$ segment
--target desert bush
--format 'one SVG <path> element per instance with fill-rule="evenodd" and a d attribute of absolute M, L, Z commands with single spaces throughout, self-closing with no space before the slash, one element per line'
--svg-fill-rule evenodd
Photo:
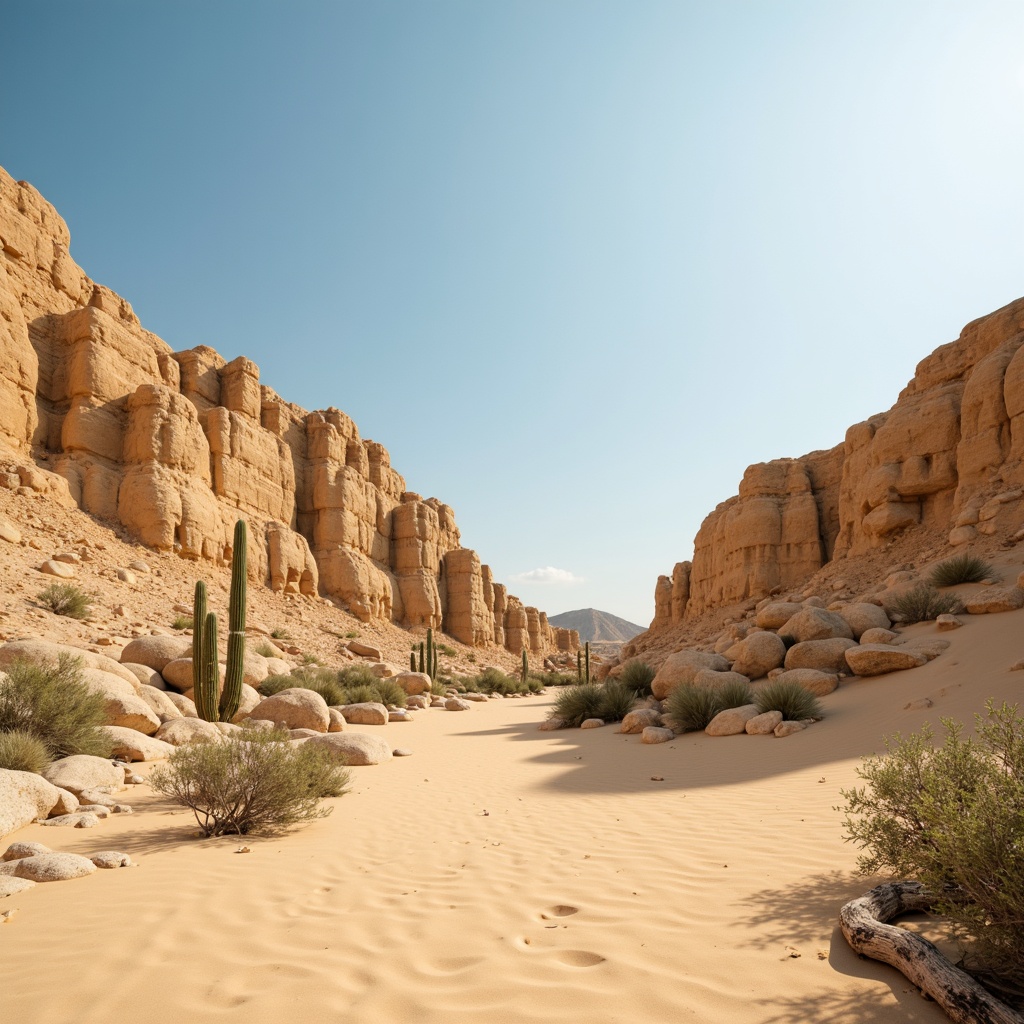
<path fill-rule="evenodd" d="M 463 680 L 466 690 L 489 694 L 493 693 L 506 694 L 527 692 L 528 688 L 521 680 L 511 677 L 494 667 L 489 667 L 477 675 Z"/>
<path fill-rule="evenodd" d="M 16 662 L 6 669 L 7 679 L 0 684 L 0 732 L 24 731 L 32 734 L 44 743 L 51 757 L 58 758 L 74 754 L 90 754 L 103 757 L 109 756 L 112 744 L 97 727 L 106 724 L 105 698 L 100 694 L 92 692 L 82 680 L 80 659 L 61 653 L 56 666 L 39 665 L 24 661 Z"/>
<path fill-rule="evenodd" d="M 368 665 L 356 663 L 346 666 L 336 672 L 336 680 L 343 688 L 350 688 L 362 685 L 372 685 L 379 679 L 370 669 Z"/>
<path fill-rule="evenodd" d="M 446 656 L 451 657 L 456 656 L 456 649 L 448 645 L 439 643 L 436 646 L 437 651 Z"/>
<path fill-rule="evenodd" d="M 717 687 L 721 709 L 736 708 L 753 703 L 751 688 L 748 682 L 744 680 L 736 680 Z"/>
<path fill-rule="evenodd" d="M 599 717 L 604 697 L 604 688 L 596 683 L 583 683 L 561 689 L 556 697 L 548 718 L 559 718 L 569 726 L 578 727 L 585 719 Z"/>
<path fill-rule="evenodd" d="M 655 670 L 645 662 L 634 658 L 625 662 L 619 675 L 618 679 L 630 689 L 636 692 L 639 697 L 651 696 L 651 685 L 656 674 Z"/>
<path fill-rule="evenodd" d="M 287 641 L 292 639 L 291 635 L 288 630 L 282 627 L 275 627 L 270 634 L 271 638 L 277 640 L 283 640 Z"/>
<path fill-rule="evenodd" d="M 638 696 L 635 690 L 621 680 L 608 680 L 601 686 L 602 694 L 597 716 L 607 722 L 621 721 L 634 708 Z"/>
<path fill-rule="evenodd" d="M 55 614 L 81 620 L 87 618 L 91 612 L 92 598 L 75 585 L 67 583 L 53 583 L 37 594 L 36 599 L 41 604 Z"/>
<path fill-rule="evenodd" d="M 203 836 L 262 834 L 277 834 L 295 825 L 326 816 L 332 809 L 320 807 L 321 798 L 342 795 L 348 782 L 348 772 L 334 759 L 330 751 L 316 744 L 305 743 L 298 746 L 277 742 L 263 731 L 251 730 L 244 736 L 233 736 L 218 744 L 188 744 L 177 748 L 166 763 L 150 773 L 151 786 L 193 811 Z"/>
<path fill-rule="evenodd" d="M 30 772 L 40 774 L 52 760 L 46 744 L 34 734 L 26 730 L 17 729 L 0 733 L 0 768 L 10 770 Z"/>
<path fill-rule="evenodd" d="M 393 678 L 383 678 L 378 680 L 372 685 L 377 693 L 377 700 L 386 705 L 392 705 L 402 708 L 406 706 L 407 695 L 401 686 Z"/>
<path fill-rule="evenodd" d="M 255 647 L 255 653 L 256 653 L 266 658 L 279 657 L 277 649 L 272 646 L 267 642 L 264 641 Z"/>
<path fill-rule="evenodd" d="M 753 698 L 752 703 L 756 704 L 759 714 L 774 710 L 782 713 L 784 721 L 800 721 L 808 719 L 819 719 L 823 717 L 823 710 L 816 696 L 799 683 L 781 680 L 767 682 Z"/>
<path fill-rule="evenodd" d="M 719 689 L 691 684 L 684 684 L 679 686 L 669 694 L 664 703 L 665 712 L 672 717 L 678 728 L 683 732 L 703 730 L 723 708 Z"/>
<path fill-rule="evenodd" d="M 359 637 L 359 631 L 349 631 L 344 634 L 344 639 L 354 639 Z"/>
<path fill-rule="evenodd" d="M 260 683 L 257 688 L 260 694 L 266 697 L 271 696 L 285 689 L 306 685 L 295 677 L 289 674 L 275 674 L 269 676 Z"/>
<path fill-rule="evenodd" d="M 997 988 L 1015 992 L 1018 1003 L 1024 986 L 1024 874 L 1020 869 L 1024 835 L 1024 721 L 1018 707 L 987 702 L 985 717 L 977 716 L 976 738 L 962 738 L 962 725 L 944 718 L 945 741 L 934 748 L 929 727 L 904 739 L 900 734 L 886 740 L 886 754 L 866 759 L 856 772 L 867 786 L 843 791 L 846 839 L 862 849 L 859 865 L 864 874 L 883 872 L 920 881 L 936 898 L 935 911 L 943 915 L 967 954 L 965 965 Z"/>
<path fill-rule="evenodd" d="M 324 664 L 323 660 L 314 654 L 308 652 L 302 655 L 303 664 L 307 666 L 323 666 Z"/>
<path fill-rule="evenodd" d="M 451 679 L 440 677 L 431 680 L 430 694 L 433 696 L 445 696 L 452 685 Z"/>
<path fill-rule="evenodd" d="M 171 628 L 178 630 L 193 629 L 193 617 L 190 615 L 179 615 L 171 622 Z"/>
<path fill-rule="evenodd" d="M 998 578 L 992 564 L 978 557 L 965 552 L 946 559 L 933 567 L 929 577 L 931 584 L 937 587 L 947 587 L 961 584 L 982 582 L 984 580 Z"/>
<path fill-rule="evenodd" d="M 893 599 L 890 604 L 895 620 L 908 624 L 936 619 L 939 614 L 954 613 L 962 610 L 961 601 L 955 593 L 941 594 L 928 584 L 919 584 Z"/>
<path fill-rule="evenodd" d="M 263 696 L 269 696 L 290 688 L 303 688 L 312 690 L 320 694 L 328 705 L 343 703 L 346 691 L 337 681 L 337 673 L 329 669 L 313 666 L 305 666 L 292 673 L 269 676 L 259 684 L 258 689 Z"/>
<path fill-rule="evenodd" d="M 529 678 L 535 680 L 541 684 L 541 687 L 551 687 L 573 685 L 577 684 L 578 680 L 576 674 L 570 675 L 555 671 L 538 671 L 530 672 Z"/>

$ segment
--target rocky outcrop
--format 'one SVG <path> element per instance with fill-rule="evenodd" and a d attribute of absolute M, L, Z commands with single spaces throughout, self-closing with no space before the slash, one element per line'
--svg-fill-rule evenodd
<path fill-rule="evenodd" d="M 229 362 L 205 344 L 179 353 L 142 326 L 127 301 L 89 279 L 70 257 L 68 226 L 34 188 L 0 171 L 0 446 L 20 463 L 8 486 L 26 486 L 123 526 L 141 543 L 191 559 L 230 560 L 233 522 L 243 516 L 250 524 L 249 577 L 286 595 L 327 596 L 365 621 L 390 620 L 405 626 L 444 628 L 468 645 L 506 644 L 513 651 L 554 649 L 557 639 L 539 611 L 532 636 L 504 636 L 509 598 L 474 552 L 462 547 L 452 508 L 409 491 L 382 444 L 362 438 L 352 418 L 334 408 L 310 412 L 286 401 L 261 382 L 259 367 L 243 355 Z"/>
<path fill-rule="evenodd" d="M 868 554 L 902 533 L 941 534 L 954 546 L 998 535 L 1015 541 L 1024 521 L 1024 306 L 1024 298 L 965 326 L 958 340 L 942 346 L 918 364 L 915 375 L 892 408 L 849 428 L 842 443 L 830 450 L 751 466 L 745 473 L 737 495 L 722 503 L 704 520 L 695 540 L 693 561 L 678 563 L 671 577 L 659 576 L 655 588 L 655 612 L 649 633 L 658 634 L 716 609 L 803 587 L 813 574 L 832 561 Z"/>

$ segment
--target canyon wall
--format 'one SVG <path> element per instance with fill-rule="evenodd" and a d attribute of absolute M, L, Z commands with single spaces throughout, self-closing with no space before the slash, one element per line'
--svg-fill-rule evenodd
<path fill-rule="evenodd" d="M 915 375 L 892 408 L 848 429 L 844 441 L 831 450 L 754 465 L 746 469 L 737 495 L 722 503 L 704 521 L 695 540 L 693 561 L 677 563 L 671 576 L 660 576 L 655 587 L 655 614 L 649 632 L 658 633 L 717 609 L 764 597 L 775 591 L 799 589 L 822 566 L 884 548 L 894 537 L 942 537 L 954 547 L 998 536 L 1014 538 L 1024 521 L 1024 298 L 967 325 L 956 341 L 943 345 L 917 365 Z"/>
<path fill-rule="evenodd" d="M 363 620 L 440 628 L 463 644 L 543 651 L 568 646 L 535 608 L 528 628 L 521 603 L 500 586 L 475 552 L 462 547 L 452 508 L 409 491 L 382 444 L 361 437 L 353 420 L 336 408 L 309 412 L 281 398 L 261 382 L 259 366 L 243 356 L 229 362 L 205 344 L 179 352 L 143 327 L 126 300 L 90 280 L 71 258 L 68 226 L 36 190 L 0 171 L 0 446 L 11 471 L 0 473 L 0 485 L 41 489 L 127 531 L 145 545 L 190 559 L 230 560 L 233 522 L 244 517 L 250 524 L 249 574 L 285 594 L 325 595 Z"/>

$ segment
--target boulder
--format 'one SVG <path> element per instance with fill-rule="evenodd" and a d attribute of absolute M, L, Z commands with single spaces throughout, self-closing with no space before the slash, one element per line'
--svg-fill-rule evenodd
<path fill-rule="evenodd" d="M 801 603 L 776 601 L 769 603 L 757 612 L 755 620 L 756 625 L 764 629 L 778 630 L 804 607 Z"/>
<path fill-rule="evenodd" d="M 30 880 L 18 878 L 11 876 L 0 875 L 0 898 L 17 894 L 33 887 L 36 883 Z"/>
<path fill-rule="evenodd" d="M 132 861 L 128 854 L 117 851 L 100 851 L 96 853 L 88 855 L 88 859 L 98 868 L 105 869 L 113 869 L 132 866 Z"/>
<path fill-rule="evenodd" d="M 641 734 L 646 727 L 656 727 L 661 725 L 661 716 L 656 710 L 649 708 L 639 708 L 627 713 L 622 721 L 619 732 L 626 734 Z"/>
<path fill-rule="evenodd" d="M 775 709 L 755 716 L 745 723 L 745 732 L 750 735 L 764 735 L 773 734 L 775 729 L 783 720 L 783 714 Z"/>
<path fill-rule="evenodd" d="M 392 759 L 392 751 L 386 740 L 379 736 L 351 731 L 323 734 L 307 741 L 312 744 L 324 745 L 341 762 L 348 765 L 360 766 L 377 764 Z"/>
<path fill-rule="evenodd" d="M 723 710 L 713 718 L 706 728 L 705 733 L 710 736 L 729 736 L 745 733 L 746 723 L 761 714 L 755 704 L 749 704 L 736 708 Z"/>
<path fill-rule="evenodd" d="M 97 868 L 88 858 L 68 853 L 55 853 L 51 852 L 21 859 L 16 862 L 15 876 L 37 882 L 48 882 L 73 879 L 93 873 Z"/>
<path fill-rule="evenodd" d="M 987 587 L 969 596 L 964 602 L 965 610 L 970 614 L 985 614 L 1012 611 L 1024 607 L 1024 589 L 1015 586 L 1011 587 Z"/>
<path fill-rule="evenodd" d="M 260 703 L 264 699 L 262 694 L 252 686 L 244 682 L 242 682 L 240 700 L 238 710 L 232 720 L 233 723 L 237 724 L 248 718 L 251 713 Z"/>
<path fill-rule="evenodd" d="M 50 827 L 66 827 L 83 828 L 96 827 L 101 821 L 100 815 L 87 811 L 81 811 L 57 816 L 41 822 L 39 824 Z"/>
<path fill-rule="evenodd" d="M 731 684 L 749 684 L 749 678 L 735 671 L 718 671 L 707 669 L 701 669 L 694 676 L 693 685 L 705 687 L 712 689 L 718 689 Z"/>
<path fill-rule="evenodd" d="M 139 690 L 138 695 L 158 717 L 161 722 L 171 718 L 183 717 L 181 711 L 165 690 L 149 685 L 142 685 Z"/>
<path fill-rule="evenodd" d="M 47 817 L 58 803 L 60 796 L 55 786 L 40 776 L 33 773 L 0 768 L 0 836 L 4 836 L 31 823 L 37 819 Z"/>
<path fill-rule="evenodd" d="M 55 559 L 48 559 L 41 564 L 37 569 L 43 574 L 55 576 L 62 579 L 73 579 L 76 575 L 76 570 L 74 566 Z"/>
<path fill-rule="evenodd" d="M 82 679 L 90 691 L 101 695 L 104 699 L 106 718 L 106 724 L 134 730 L 151 736 L 160 726 L 159 714 L 137 693 L 142 686 L 136 682 L 134 686 L 118 676 L 91 668 L 82 668 Z"/>
<path fill-rule="evenodd" d="M 807 723 L 798 721 L 784 720 L 777 725 L 774 730 L 774 735 L 780 738 L 784 738 L 807 728 Z"/>
<path fill-rule="evenodd" d="M 592 729 L 604 727 L 606 723 L 602 718 L 588 718 L 583 721 L 580 726 L 581 729 Z"/>
<path fill-rule="evenodd" d="M 887 628 L 871 628 L 862 633 L 858 640 L 865 644 L 891 644 L 898 641 L 899 634 Z"/>
<path fill-rule="evenodd" d="M 962 621 L 956 616 L 951 614 L 940 614 L 936 619 L 936 626 L 939 631 L 950 631 L 959 628 L 963 625 Z"/>
<path fill-rule="evenodd" d="M 459 697 L 450 697 L 445 700 L 444 705 L 445 709 L 449 711 L 469 711 L 473 705 L 468 701 Z"/>
<path fill-rule="evenodd" d="M 173 705 L 180 712 L 182 717 L 189 718 L 198 718 L 198 713 L 194 703 L 191 699 L 174 691 L 164 691 L 167 697 Z"/>
<path fill-rule="evenodd" d="M 900 648 L 922 656 L 928 661 L 932 661 L 947 649 L 950 645 L 950 641 L 934 636 L 924 636 L 903 642 Z"/>
<path fill-rule="evenodd" d="M 400 685 L 407 695 L 417 695 L 430 693 L 431 689 L 431 677 L 425 673 L 407 671 L 399 674 L 394 677 L 396 682 Z"/>
<path fill-rule="evenodd" d="M 734 658 L 732 671 L 750 679 L 757 679 L 767 675 L 769 671 L 782 665 L 785 659 L 786 649 L 784 642 L 774 632 L 760 631 L 748 635 L 733 646 L 729 653 Z"/>
<path fill-rule="evenodd" d="M 186 657 L 191 657 L 192 647 L 192 639 L 178 636 L 153 635 L 140 637 L 131 641 L 122 651 L 121 662 L 140 664 L 162 673 L 169 662 Z"/>
<path fill-rule="evenodd" d="M 246 649 L 243 664 L 243 684 L 255 688 L 271 675 L 268 659 L 254 651 Z"/>
<path fill-rule="evenodd" d="M 773 678 L 774 682 L 789 682 L 798 684 L 814 695 L 820 697 L 832 693 L 838 686 L 839 680 L 837 674 L 813 669 L 793 669 L 783 671 Z"/>
<path fill-rule="evenodd" d="M 390 678 L 398 675 L 408 670 L 387 662 L 377 662 L 368 666 L 370 670 L 377 678 Z"/>
<path fill-rule="evenodd" d="M 9 845 L 0 858 L 0 860 L 5 862 L 24 858 L 40 854 L 54 852 L 42 844 L 33 842 L 17 842 Z"/>
<path fill-rule="evenodd" d="M 855 640 L 842 638 L 834 638 L 797 643 L 788 650 L 784 664 L 785 669 L 810 668 L 830 673 L 842 672 L 848 670 L 844 652 L 856 646 Z"/>
<path fill-rule="evenodd" d="M 562 719 L 557 717 L 553 717 L 545 720 L 538 725 L 538 731 L 556 731 L 566 727 L 566 722 Z"/>
<path fill-rule="evenodd" d="M 355 640 L 351 640 L 347 645 L 347 649 L 353 653 L 361 657 L 378 662 L 382 662 L 382 653 L 378 648 L 365 644 Z"/>
<path fill-rule="evenodd" d="M 124 789 L 124 771 L 108 759 L 82 754 L 65 757 L 55 761 L 45 768 L 42 774 L 44 778 L 55 786 L 69 791 L 81 799 L 82 793 L 91 790 L 106 793 L 117 793 Z"/>
<path fill-rule="evenodd" d="M 389 717 L 388 709 L 384 704 L 377 702 L 362 702 L 340 707 L 340 711 L 345 724 L 372 725 L 384 725 L 388 723 Z"/>
<path fill-rule="evenodd" d="M 283 690 L 262 700 L 250 713 L 250 718 L 268 720 L 289 729 L 298 728 L 309 728 L 322 733 L 326 733 L 330 723 L 328 707 L 322 696 L 314 691 L 297 687 Z"/>
<path fill-rule="evenodd" d="M 180 746 L 194 742 L 220 742 L 223 734 L 217 728 L 216 723 L 206 721 L 197 717 L 184 717 L 165 722 L 156 733 L 156 738 L 172 746 Z"/>
<path fill-rule="evenodd" d="M 857 676 L 873 676 L 918 667 L 925 664 L 928 659 L 923 655 L 904 647 L 895 647 L 878 644 L 867 644 L 846 651 L 846 660 L 851 671 Z"/>
<path fill-rule="evenodd" d="M 147 685 L 162 691 L 166 688 L 166 683 L 160 672 L 147 666 L 136 663 L 126 662 L 121 662 L 122 667 L 132 673 L 142 685 Z"/>
<path fill-rule="evenodd" d="M 424 694 L 417 696 L 411 696 L 407 698 L 406 706 L 410 709 L 422 710 L 430 707 L 430 698 Z"/>
<path fill-rule="evenodd" d="M 883 608 L 877 605 L 865 602 L 856 602 L 844 606 L 838 613 L 850 626 L 854 639 L 860 640 L 865 632 L 871 629 L 889 629 L 890 621 Z"/>
<path fill-rule="evenodd" d="M 722 655 L 693 650 L 683 650 L 669 656 L 661 666 L 652 682 L 652 693 L 656 699 L 662 700 L 680 685 L 688 684 L 693 682 L 697 672 L 703 669 L 710 669 L 716 671 L 728 671 L 730 666 L 728 661 Z"/>
<path fill-rule="evenodd" d="M 278 675 L 289 675 L 292 671 L 293 666 L 285 660 L 279 657 L 267 657 L 266 659 L 269 672 L 271 676 Z"/>
<path fill-rule="evenodd" d="M 63 653 L 79 659 L 83 669 L 94 669 L 121 677 L 135 689 L 140 685 L 136 676 L 129 670 L 113 659 L 103 655 L 70 646 L 39 640 L 15 640 L 0 646 L 0 669 L 5 669 L 16 661 L 23 660 L 35 664 L 50 666 L 55 666 Z"/>
<path fill-rule="evenodd" d="M 172 745 L 162 740 L 143 734 L 132 729 L 115 726 L 105 726 L 100 729 L 111 739 L 113 746 L 112 752 L 115 757 L 128 762 L 161 760 L 170 756 L 174 749 Z"/>
<path fill-rule="evenodd" d="M 339 732 L 343 731 L 348 723 L 340 710 L 334 707 L 329 707 L 329 723 L 328 732 Z"/>
<path fill-rule="evenodd" d="M 672 729 L 655 726 L 649 726 L 644 728 L 641 734 L 641 743 L 646 744 L 660 744 L 671 740 L 675 738 L 675 734 Z"/>
<path fill-rule="evenodd" d="M 838 638 L 853 639 L 853 632 L 848 622 L 837 613 L 813 606 L 804 606 L 778 629 L 779 635 L 793 637 L 798 643 Z"/>

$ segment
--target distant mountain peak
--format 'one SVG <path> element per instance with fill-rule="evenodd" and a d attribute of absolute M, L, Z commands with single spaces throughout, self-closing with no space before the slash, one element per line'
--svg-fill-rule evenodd
<path fill-rule="evenodd" d="M 638 625 L 610 613 L 591 608 L 563 612 L 549 617 L 549 624 L 579 631 L 581 642 L 592 641 L 626 642 L 645 631 L 647 627 Z"/>

